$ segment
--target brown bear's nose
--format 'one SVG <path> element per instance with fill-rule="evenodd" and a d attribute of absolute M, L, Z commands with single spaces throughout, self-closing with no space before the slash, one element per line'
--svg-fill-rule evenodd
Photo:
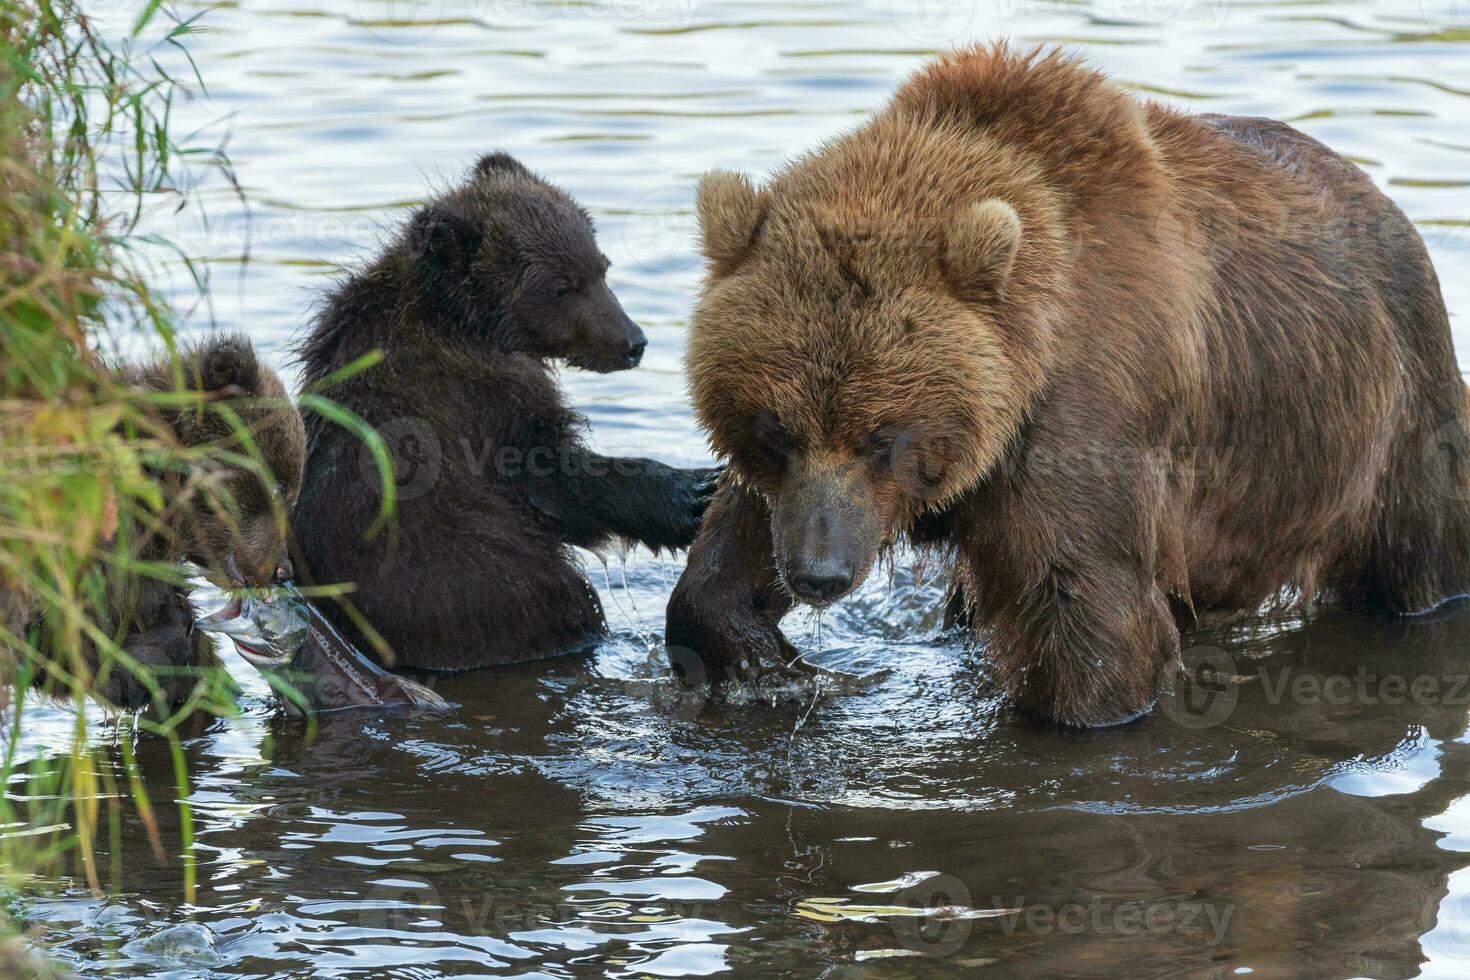
<path fill-rule="evenodd" d="M 852 584 L 853 578 L 850 572 L 829 568 L 799 571 L 791 576 L 789 584 L 798 598 L 814 604 L 825 604 L 833 601 L 846 593 Z"/>
<path fill-rule="evenodd" d="M 632 341 L 627 349 L 626 356 L 630 365 L 635 366 L 639 363 L 646 348 L 647 341 L 645 337 L 640 336 Z"/>
<path fill-rule="evenodd" d="M 274 574 L 274 580 L 277 582 L 284 582 L 289 581 L 294 578 L 294 568 L 289 558 L 283 558 L 277 567 Z"/>

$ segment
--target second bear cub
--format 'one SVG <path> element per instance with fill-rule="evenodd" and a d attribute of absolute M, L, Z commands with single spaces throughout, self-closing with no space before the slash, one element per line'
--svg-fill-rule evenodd
<path fill-rule="evenodd" d="M 694 537 L 718 471 L 676 469 L 651 460 L 600 456 L 582 444 L 583 419 L 563 402 L 549 359 L 602 373 L 636 367 L 647 343 L 604 281 L 608 262 L 596 244 L 590 219 L 573 199 L 501 152 L 482 157 L 465 183 L 418 209 L 397 239 L 366 269 L 346 279 L 331 294 L 300 349 L 304 384 L 311 387 L 376 349 L 383 362 L 324 388 L 323 394 L 356 413 L 381 432 L 394 454 L 398 495 L 395 529 L 367 538 L 381 505 L 378 478 L 358 438 L 316 413 L 305 411 L 308 445 L 304 488 L 293 519 L 303 573 L 310 582 L 355 584 L 350 601 L 394 650 L 396 666 L 449 671 L 535 659 L 589 648 L 606 629 L 600 602 L 569 552 L 572 546 L 595 547 L 619 537 L 657 548 L 686 547 Z M 327 611 L 354 638 L 365 639 L 343 608 Z"/>

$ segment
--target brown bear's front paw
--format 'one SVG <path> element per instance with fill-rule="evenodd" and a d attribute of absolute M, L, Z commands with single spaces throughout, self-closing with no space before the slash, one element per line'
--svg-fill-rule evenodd
<path fill-rule="evenodd" d="M 666 631 L 666 647 L 671 669 L 687 685 L 753 682 L 767 670 L 787 667 L 798 659 L 799 653 L 781 632 L 777 623 L 755 611 L 746 613 L 731 611 L 712 616 L 698 614 L 676 591 L 670 603 Z"/>
<path fill-rule="evenodd" d="M 1054 726 L 1064 729 L 1105 729 L 1128 725 L 1151 713 L 1157 704 L 1157 698 L 1129 702 L 1112 700 L 1095 703 L 1073 703 L 1062 700 L 1035 698 L 1022 694 L 1015 699 L 1015 707 L 1024 715 L 1046 726 Z"/>
<path fill-rule="evenodd" d="M 1136 635 L 1113 640 L 1106 648 L 1111 652 L 1100 657 L 1079 651 L 1054 654 L 1049 660 L 1022 671 L 1010 670 L 1008 680 L 1018 708 L 1031 715 L 1068 728 L 1095 729 L 1127 725 L 1154 711 L 1162 694 L 1174 686 L 1179 665 L 1179 636 L 1162 601 L 1155 619 L 1157 629 L 1153 637 Z"/>
<path fill-rule="evenodd" d="M 1127 649 L 1120 644 L 1112 657 L 1095 658 L 1078 655 L 1069 658 L 1054 656 L 1049 662 L 1033 663 L 1023 674 L 1007 670 L 992 659 L 992 669 L 1010 692 L 1018 710 L 1044 723 L 1079 729 L 1102 729 L 1130 724 L 1153 711 L 1164 688 L 1172 686 L 1177 655 L 1177 640 L 1171 648 L 1166 646 L 1155 662 L 1150 663 L 1147 650 L 1133 649 L 1133 659 L 1123 655 Z"/>

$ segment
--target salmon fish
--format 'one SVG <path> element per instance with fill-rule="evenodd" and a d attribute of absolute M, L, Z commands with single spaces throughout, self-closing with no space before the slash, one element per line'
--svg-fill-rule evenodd
<path fill-rule="evenodd" d="M 359 651 L 292 583 L 285 583 L 266 592 L 230 597 L 222 608 L 196 621 L 198 629 L 228 636 L 243 659 L 269 678 L 290 711 L 318 713 L 355 708 L 406 707 L 441 711 L 450 705 L 442 698 L 424 686 L 383 669 Z"/>

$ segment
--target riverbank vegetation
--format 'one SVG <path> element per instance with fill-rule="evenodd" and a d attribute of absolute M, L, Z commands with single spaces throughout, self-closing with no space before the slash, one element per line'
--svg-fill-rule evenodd
<path fill-rule="evenodd" d="M 185 393 L 181 368 L 177 392 L 147 395 L 130 390 L 109 371 L 110 352 L 135 350 L 179 352 L 175 310 L 154 290 L 149 272 L 172 243 L 144 230 L 147 216 L 197 207 L 196 181 L 203 170 L 228 177 L 228 162 L 214 147 L 181 145 L 170 130 L 170 114 L 181 92 L 199 80 L 171 76 L 163 64 L 191 64 L 181 46 L 195 24 L 169 15 L 157 0 L 144 0 L 129 27 L 103 35 L 71 0 L 6 0 L 0 10 L 0 398 L 0 697 L 0 776 L 8 792 L 0 796 L 0 917 L 23 929 L 24 895 L 62 880 L 100 892 L 121 879 L 122 869 L 105 858 L 127 821 L 143 826 L 158 860 L 181 864 L 185 903 L 193 899 L 189 789 L 179 732 L 199 714 L 229 711 L 228 683 L 208 684 L 176 711 L 112 717 L 85 705 L 93 669 L 130 670 L 148 686 L 153 680 L 127 657 L 109 626 L 108 603 L 127 576 L 147 575 L 179 581 L 181 569 L 132 560 L 128 540 L 166 518 L 159 475 L 208 473 L 210 460 L 250 466 L 249 451 L 237 443 L 184 448 L 161 420 L 160 407 L 192 399 L 199 411 L 213 410 L 199 395 Z M 37 709 L 32 684 L 44 652 L 50 684 L 75 705 L 67 753 L 27 751 L 28 721 Z M 163 741 L 174 763 L 168 801 L 151 800 L 132 753 L 139 736 Z M 177 264 L 203 289 L 194 266 L 176 250 Z"/>

